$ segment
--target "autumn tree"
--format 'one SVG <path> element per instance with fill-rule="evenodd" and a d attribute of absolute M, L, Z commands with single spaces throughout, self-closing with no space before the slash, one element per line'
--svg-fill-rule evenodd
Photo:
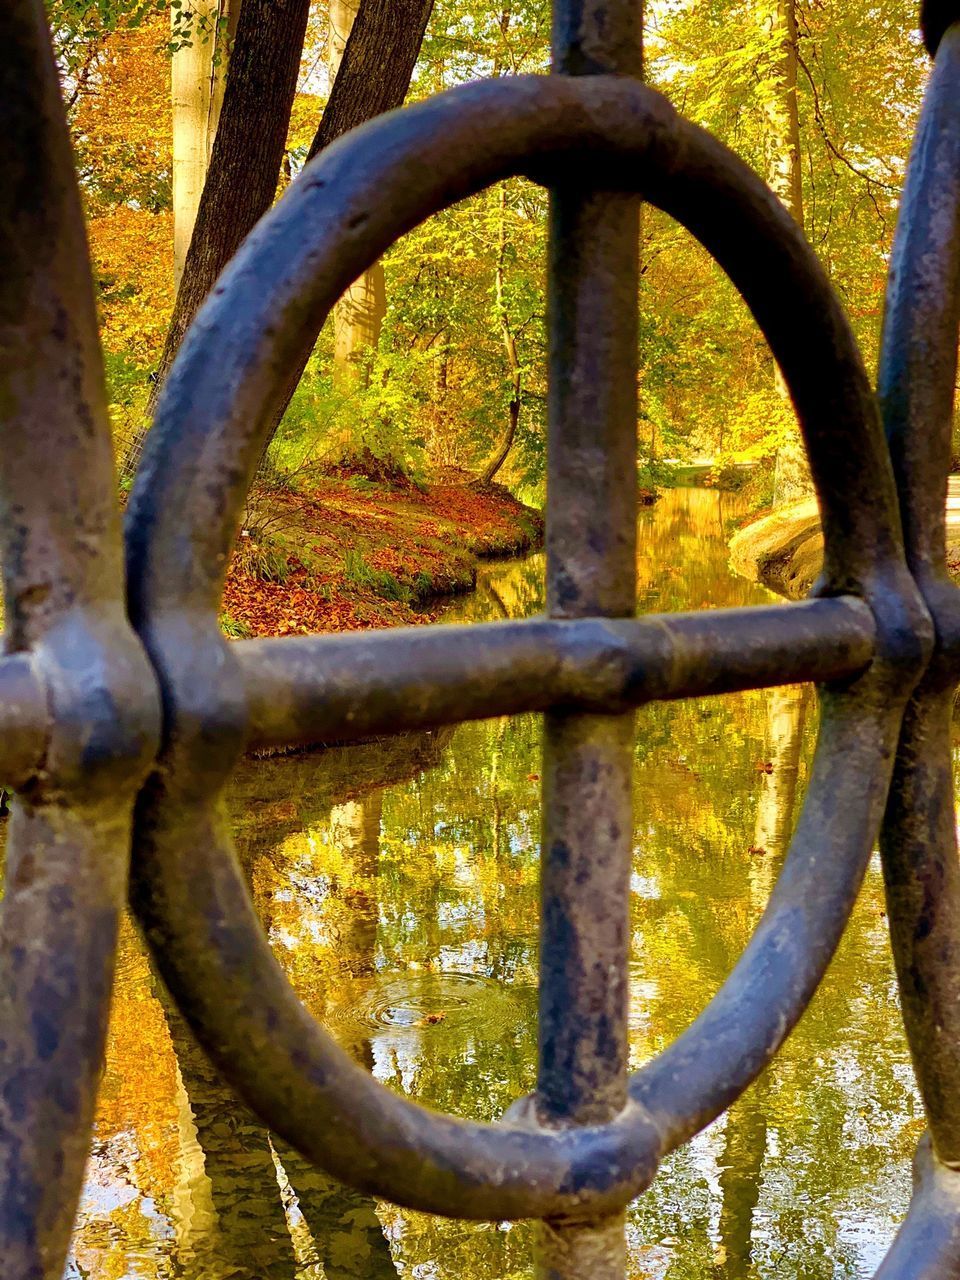
<path fill-rule="evenodd" d="M 703 0 L 695 6 L 666 7 L 652 29 L 648 76 L 688 116 L 720 137 L 770 182 L 804 230 L 841 297 L 869 362 L 876 350 L 886 269 L 898 194 L 925 71 L 923 49 L 914 27 L 914 15 L 895 0 L 879 0 L 866 23 L 861 9 L 846 0 Z M 649 273 L 641 303 L 642 356 L 641 398 L 659 431 L 670 434 L 682 454 L 687 448 L 764 462 L 772 481 L 775 457 L 792 430 L 800 453 L 792 411 L 778 391 L 771 356 L 758 330 L 727 282 L 686 237 L 657 215 L 651 217 L 643 257 Z"/>
<path fill-rule="evenodd" d="M 383 263 L 377 262 L 352 283 L 335 307 L 334 316 L 334 373 L 348 388 L 353 379 L 365 376 L 364 354 L 377 347 L 386 310 L 386 296 Z M 349 36 L 357 16 L 360 0 L 331 0 L 330 5 L 327 64 L 330 83 L 335 83 Z"/>
<path fill-rule="evenodd" d="M 274 198 L 287 136 L 310 0 L 244 0 L 230 57 L 220 121 L 189 250 L 161 360 L 154 376 L 155 390 L 161 386 L 190 322 L 223 268 Z M 327 107 L 307 157 L 311 158 L 348 128 L 403 102 L 433 0 L 363 0 L 347 40 Z M 129 474 L 138 462 L 147 425 L 136 432 L 127 450 L 124 469 Z"/>
<path fill-rule="evenodd" d="M 352 0 L 344 0 L 347 5 L 356 9 L 339 61 L 329 98 L 307 156 L 310 161 L 343 134 L 382 113 L 401 106 L 405 100 L 435 0 L 360 0 L 357 7 Z"/>
<path fill-rule="evenodd" d="M 495 272 L 494 296 L 497 319 L 501 332 L 510 385 L 510 390 L 505 427 L 482 471 L 481 482 L 488 485 L 492 482 L 506 461 L 516 438 L 522 405 L 522 371 L 517 338 L 505 300 L 505 283 L 507 252 L 506 187 L 500 186 L 500 213 L 497 238 L 497 254 Z M 502 39 L 502 46 L 506 46 L 513 16 L 511 8 L 506 5 L 501 12 L 499 26 Z M 503 60 L 498 50 L 493 71 L 494 76 L 502 74 Z"/>
<path fill-rule="evenodd" d="M 305 379 L 284 424 L 284 439 L 309 437 L 311 422 L 321 424 L 328 458 L 371 453 L 384 464 L 453 466 L 492 481 L 522 441 L 526 470 L 537 470 L 542 449 L 544 395 L 543 274 L 546 202 L 541 188 L 513 181 L 441 213 L 403 238 L 387 255 L 387 292 L 390 303 L 375 360 L 368 348 L 365 361 L 367 387 L 337 385 L 322 374 L 323 360 L 333 360 L 341 328 L 321 336 L 320 356 Z M 417 71 L 416 94 L 438 91 L 469 78 L 546 70 L 549 60 L 549 5 L 543 0 L 508 5 L 497 11 L 462 0 L 440 6 L 428 31 Z"/>
<path fill-rule="evenodd" d="M 273 201 L 285 147 L 309 9 L 309 0 L 245 0 L 241 6 L 209 168 L 200 198 L 193 230 L 154 386 L 159 389 L 190 323 L 224 266 Z M 141 424 L 128 444 L 123 471 L 131 474 L 138 461 L 148 426 Z"/>
<path fill-rule="evenodd" d="M 796 15 L 796 0 L 761 0 L 758 15 L 762 31 L 768 36 L 770 44 L 769 66 L 760 93 L 767 124 L 765 140 L 768 182 L 802 229 L 804 224 L 800 123 L 798 92 L 798 35 Z"/>
<path fill-rule="evenodd" d="M 800 228 L 804 228 L 804 217 L 798 84 L 798 33 L 795 0 L 761 0 L 759 15 L 761 26 L 770 39 L 769 71 L 763 91 L 763 101 L 766 119 L 767 178 L 772 189 L 780 198 Z M 809 492 L 812 486 L 798 427 L 789 411 L 790 396 L 778 367 L 774 372 L 777 391 L 788 407 L 785 417 L 789 425 L 775 457 L 774 504 L 779 505 Z"/>
<path fill-rule="evenodd" d="M 58 44 L 62 80 L 67 87 L 74 147 L 82 185 L 115 425 L 121 435 L 118 402 L 136 394 L 142 403 L 143 378 L 160 351 L 173 299 L 172 266 L 171 117 L 169 91 L 169 21 L 166 12 L 121 16 L 107 25 L 86 26 L 80 46 L 73 47 L 64 37 Z"/>
<path fill-rule="evenodd" d="M 696 6 L 664 6 L 653 13 L 647 75 L 689 117 L 713 131 L 773 185 L 800 222 L 839 292 L 868 358 L 875 348 L 897 193 L 926 64 L 911 15 L 893 0 L 879 0 L 868 29 L 850 0 L 793 1 L 794 38 L 785 41 L 784 9 L 770 0 L 700 0 Z M 388 378 L 390 430 L 372 397 L 355 393 L 345 406 L 324 372 L 333 361 L 332 334 L 321 335 L 320 349 L 295 399 L 274 453 L 279 463 L 304 453 L 311 428 L 315 440 L 371 439 L 404 451 L 414 467 L 456 466 L 480 475 L 496 457 L 515 412 L 514 373 L 500 320 L 505 313 L 516 342 L 522 386 L 515 439 L 498 474 L 513 484 L 541 483 L 545 349 L 540 330 L 543 284 L 542 202 L 519 184 L 508 184 L 502 271 L 499 193 L 483 193 L 417 227 L 384 256 L 389 304 L 373 372 L 374 391 Z M 789 399 L 781 394 L 770 349 L 735 290 L 704 251 L 667 217 L 647 208 L 641 248 L 640 351 L 641 459 L 654 483 L 666 458 L 718 454 L 723 461 L 758 461 L 757 498 L 767 502 L 778 453 L 792 432 L 799 465 L 803 460 Z M 414 94 L 436 92 L 477 77 L 545 69 L 549 39 L 549 6 L 536 0 L 511 5 L 506 37 L 500 31 L 504 9 L 466 0 L 439 0 L 419 59 Z M 499 278 L 505 309 L 496 303 Z"/>
<path fill-rule="evenodd" d="M 343 134 L 380 114 L 403 105 L 435 0 L 362 0 L 355 9 L 354 0 L 335 0 L 330 13 L 342 25 L 330 35 L 336 72 L 329 99 L 306 160 L 312 160 Z M 339 309 L 340 336 L 333 358 L 342 367 L 359 358 L 360 351 L 376 345 L 386 307 L 380 264 L 348 290 Z M 304 346 L 288 378 L 285 395 L 281 397 L 264 449 L 264 457 L 309 361 L 317 337 L 315 333 Z M 340 56 L 335 51 L 348 21 L 350 26 Z"/>
<path fill-rule="evenodd" d="M 507 419 L 505 428 L 482 472 L 481 479 L 484 484 L 490 484 L 506 461 L 516 437 L 522 404 L 522 373 L 517 340 L 505 299 L 505 285 L 507 242 L 506 221 L 506 189 L 501 185 L 500 196 L 500 211 L 494 293 L 497 318 L 502 336 L 510 383 L 510 395 L 507 406 Z"/>
<path fill-rule="evenodd" d="M 783 7 L 772 0 L 702 0 L 654 9 L 648 43 L 648 77 L 686 115 L 715 133 L 776 187 L 794 211 L 837 289 L 869 361 L 875 349 L 898 192 L 927 60 L 909 12 L 896 0 L 876 0 L 869 25 L 851 0 L 792 0 L 795 36 L 784 45 Z M 425 478 L 444 465 L 483 475 L 512 433 L 506 460 L 495 474 L 537 501 L 542 475 L 546 354 L 542 331 L 545 198 L 535 185 L 515 181 L 444 211 L 407 235 L 383 256 L 388 306 L 376 344 L 361 358 L 368 386 L 336 388 L 334 325 L 322 331 L 271 453 L 277 468 L 289 470 L 327 448 L 330 462 L 365 441 L 392 452 Z M 157 368 L 172 304 L 172 209 L 169 5 L 118 0 L 49 0 L 90 225 L 115 423 L 142 421 L 147 371 Z M 669 219 L 648 207 L 642 236 L 639 362 L 641 460 L 716 454 L 726 461 L 760 461 L 765 484 L 793 418 L 777 389 L 771 352 L 734 290 L 703 251 Z M 323 93 L 326 13 L 314 14 L 280 166 L 281 187 L 333 137 L 401 99 L 409 81 L 414 99 L 480 77 L 546 69 L 549 56 L 549 0 L 516 0 L 495 7 L 477 0 L 440 0 L 420 45 L 424 0 L 363 0 L 317 130 Z M 210 258 L 208 276 L 179 314 L 164 368 L 190 318 L 249 225 Z M 245 167 L 215 220 L 218 237 L 248 193 Z M 796 106 L 788 130 L 778 123 L 778 103 Z M 276 195 L 272 180 L 258 198 L 262 212 Z M 785 72 L 784 51 L 797 55 Z"/>
<path fill-rule="evenodd" d="M 121 28 L 130 29 L 167 10 L 167 0 L 45 0 L 45 11 L 51 35 L 54 54 L 62 80 L 68 109 L 75 104 L 78 93 L 86 87 L 86 74 L 95 61 L 104 37 Z"/>

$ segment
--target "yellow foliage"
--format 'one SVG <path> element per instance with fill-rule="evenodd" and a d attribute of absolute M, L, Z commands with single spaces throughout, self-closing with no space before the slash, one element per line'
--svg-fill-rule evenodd
<path fill-rule="evenodd" d="M 92 259 L 98 285 L 103 341 L 107 351 L 126 354 L 136 364 L 148 365 L 155 362 L 161 350 L 173 302 L 172 251 L 173 219 L 169 211 L 155 214 L 122 205 L 89 220 L 89 233 Z"/>
<path fill-rule="evenodd" d="M 81 81 L 71 119 L 89 222 L 88 228 L 105 350 L 138 365 L 153 365 L 160 353 L 173 301 L 172 270 L 172 215 L 169 211 L 171 148 L 170 64 L 165 45 L 169 38 L 167 17 L 162 15 L 140 26 L 116 29 L 91 46 L 89 69 Z"/>
<path fill-rule="evenodd" d="M 323 103 L 318 95 L 305 92 L 298 92 L 294 99 L 291 115 L 287 141 L 287 151 L 293 153 L 301 152 L 305 154 L 312 142 L 317 130 L 322 113 Z"/>

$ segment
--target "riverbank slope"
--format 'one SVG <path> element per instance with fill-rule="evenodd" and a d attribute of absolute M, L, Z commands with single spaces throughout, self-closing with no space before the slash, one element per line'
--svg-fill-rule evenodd
<path fill-rule="evenodd" d="M 387 627 L 432 620 L 431 601 L 473 589 L 480 558 L 521 554 L 542 544 L 543 522 L 540 513 L 520 503 L 502 486 L 477 487 L 465 478 L 420 488 L 409 482 L 386 483 L 348 476 L 321 477 L 296 490 L 275 488 L 258 495 L 247 510 L 245 526 L 228 574 L 222 619 L 225 632 L 234 638 Z"/>
<path fill-rule="evenodd" d="M 752 521 L 737 531 L 730 540 L 730 564 L 736 572 L 790 599 L 800 599 L 807 595 L 822 566 L 823 540 L 816 499 L 806 498 L 783 506 Z M 960 584 L 960 476 L 950 476 L 948 491 L 946 519 L 948 572 Z"/>

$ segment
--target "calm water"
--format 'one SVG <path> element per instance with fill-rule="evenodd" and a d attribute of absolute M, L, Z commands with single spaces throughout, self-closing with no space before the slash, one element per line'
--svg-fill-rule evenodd
<path fill-rule="evenodd" d="M 492 1120 L 534 1083 L 539 721 L 525 717 L 338 751 L 244 763 L 230 794 L 240 855 L 269 939 L 304 1002 L 385 1085 L 450 1111 Z M 334 1184 L 277 1141 L 221 1087 L 162 994 L 132 929 L 127 927 L 94 1147 L 68 1276 L 208 1280 L 502 1280 L 530 1276 L 530 1228 L 443 1222 L 366 1200 Z M 922 1126 L 898 1017 L 878 871 L 873 865 L 853 921 L 817 1000 L 775 1064 L 731 1112 L 667 1162 L 653 1188 L 630 1212 L 631 1277 L 821 1277 L 869 1275 L 891 1239 L 909 1193 L 909 1158 Z M 638 715 L 633 893 L 632 1053 L 639 1065 L 688 1025 L 731 968 L 769 894 L 805 781 L 816 713 L 811 695 L 792 689 L 647 708 Z M 701 490 L 680 490 L 640 516 L 640 608 L 668 610 L 759 603 L 768 595 L 727 571 L 724 534 L 738 500 Z M 542 557 L 489 568 L 476 594 L 449 611 L 450 620 L 522 616 L 541 607 Z"/>

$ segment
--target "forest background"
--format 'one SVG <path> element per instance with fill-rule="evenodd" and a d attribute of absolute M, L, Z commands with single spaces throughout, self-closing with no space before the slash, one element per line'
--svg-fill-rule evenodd
<path fill-rule="evenodd" d="M 101 318 L 112 420 L 125 484 L 136 463 L 155 395 L 191 315 L 252 222 L 344 127 L 403 100 L 417 100 L 473 78 L 549 70 L 549 0 L 522 0 L 494 7 L 479 0 L 152 0 L 47 0 L 84 192 Z M 517 179 L 464 202 L 411 232 L 351 291 L 321 334 L 262 465 L 257 512 L 247 517 L 250 561 L 260 580 L 286 582 L 292 565 L 274 524 L 291 491 L 310 493 L 322 475 L 428 486 L 455 480 L 497 481 L 526 503 L 543 505 L 546 394 L 545 280 L 546 192 Z M 927 65 L 909 0 L 652 0 L 645 12 L 646 76 L 687 116 L 716 134 L 765 177 L 803 227 L 844 303 L 869 363 L 877 350 L 886 270 L 899 192 Z M 710 456 L 717 476 L 736 463 L 752 463 L 757 508 L 794 496 L 804 485 L 793 416 L 765 342 L 730 284 L 686 233 L 650 208 L 641 228 L 638 459 L 642 485 L 669 484 L 672 462 Z M 353 562 L 357 582 L 409 604 L 411 576 Z M 276 617 L 265 630 L 290 630 Z"/>

